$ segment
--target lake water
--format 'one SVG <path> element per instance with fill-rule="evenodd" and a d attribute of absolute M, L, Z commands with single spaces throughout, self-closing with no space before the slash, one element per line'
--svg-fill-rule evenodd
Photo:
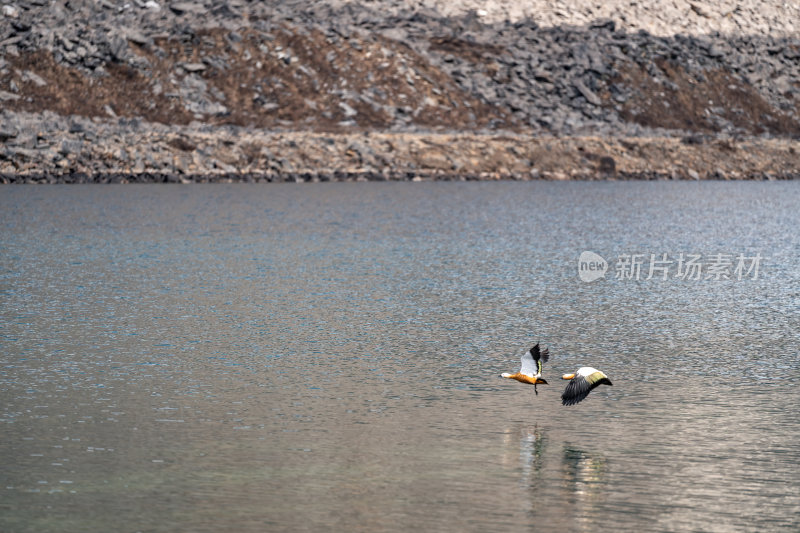
<path fill-rule="evenodd" d="M 0 188 L 0 460 L 0 530 L 5 532 L 208 531 L 800 531 L 800 189 L 796 183 L 649 183 L 359 183 L 186 186 L 9 186 Z M 576 407 L 561 406 L 562 375 L 587 364 L 604 370 L 615 384 L 598 388 Z M 498 375 L 518 370 L 520 354 L 538 340 L 552 351 L 539 391 Z M 579 278 L 578 257 L 588 250 L 607 260 L 605 277 L 589 283 Z"/>

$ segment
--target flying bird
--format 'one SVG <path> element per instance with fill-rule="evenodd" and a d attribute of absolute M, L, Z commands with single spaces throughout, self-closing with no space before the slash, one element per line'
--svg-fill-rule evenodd
<path fill-rule="evenodd" d="M 577 404 L 587 397 L 590 391 L 601 384 L 612 385 L 612 383 L 606 374 L 601 371 L 591 367 L 581 367 L 575 373 L 563 375 L 561 379 L 570 380 L 562 395 L 562 404 L 566 406 Z"/>
<path fill-rule="evenodd" d="M 510 379 L 514 379 L 523 383 L 534 385 L 534 391 L 538 396 L 537 384 L 547 384 L 547 381 L 541 377 L 542 373 L 543 363 L 548 361 L 549 357 L 549 349 L 540 350 L 538 342 L 534 347 L 524 353 L 521 359 L 521 369 L 517 372 L 513 374 L 507 373 L 502 373 L 501 377 Z"/>

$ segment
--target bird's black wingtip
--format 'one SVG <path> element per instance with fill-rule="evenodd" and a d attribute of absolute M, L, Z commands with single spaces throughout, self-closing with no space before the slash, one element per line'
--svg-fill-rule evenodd
<path fill-rule="evenodd" d="M 541 349 L 538 341 L 535 346 L 530 349 L 530 353 L 535 361 L 542 360 L 542 362 L 547 362 L 549 358 L 549 348 Z"/>

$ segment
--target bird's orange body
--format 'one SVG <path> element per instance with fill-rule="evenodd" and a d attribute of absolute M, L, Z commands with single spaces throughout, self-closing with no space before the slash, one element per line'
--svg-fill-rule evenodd
<path fill-rule="evenodd" d="M 506 376 L 502 376 L 510 379 L 514 379 L 520 382 L 533 385 L 540 384 L 547 384 L 546 380 L 532 376 L 528 376 L 528 375 L 519 372 Z"/>

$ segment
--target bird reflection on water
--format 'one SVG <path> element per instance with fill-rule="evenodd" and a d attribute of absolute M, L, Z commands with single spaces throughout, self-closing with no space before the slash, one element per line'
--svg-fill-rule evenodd
<path fill-rule="evenodd" d="M 580 522 L 584 523 L 588 522 L 600 512 L 600 507 L 605 500 L 608 471 L 608 462 L 602 454 L 585 451 L 566 443 L 563 449 L 562 462 L 562 486 L 566 494 L 564 494 L 566 500 L 572 503 L 571 515 Z"/>
<path fill-rule="evenodd" d="M 523 426 L 515 429 L 510 429 L 505 432 L 507 444 L 511 444 L 514 435 L 518 435 L 519 454 L 518 458 L 522 474 L 521 479 L 522 486 L 531 486 L 533 482 L 531 478 L 539 476 L 542 470 L 546 441 L 542 430 L 537 426 Z"/>
<path fill-rule="evenodd" d="M 609 462 L 603 454 L 583 449 L 566 442 L 562 443 L 560 453 L 558 444 L 548 436 L 548 430 L 537 425 L 521 425 L 506 429 L 503 438 L 504 446 L 503 463 L 509 468 L 518 471 L 520 487 L 531 496 L 525 499 L 525 511 L 537 517 L 537 522 L 547 523 L 552 527 L 570 527 L 565 521 L 572 521 L 573 526 L 577 524 L 586 525 L 599 513 L 606 499 L 609 471 Z M 562 503 L 557 510 L 552 505 L 556 501 Z"/>

